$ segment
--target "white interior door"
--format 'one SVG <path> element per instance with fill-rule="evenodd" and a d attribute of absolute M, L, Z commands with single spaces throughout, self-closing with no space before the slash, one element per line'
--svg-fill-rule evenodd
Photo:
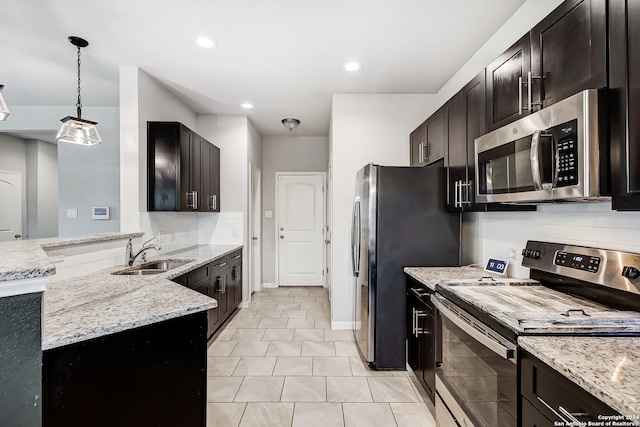
<path fill-rule="evenodd" d="M 295 286 L 299 285 L 320 286 L 324 285 L 324 215 L 325 211 L 324 200 L 324 173 L 290 174 L 277 174 L 277 193 L 278 197 L 277 206 L 276 235 L 278 251 L 278 281 L 280 286 Z"/>
<path fill-rule="evenodd" d="M 22 232 L 22 174 L 18 172 L 0 170 L 0 241 L 12 241 L 21 238 Z"/>

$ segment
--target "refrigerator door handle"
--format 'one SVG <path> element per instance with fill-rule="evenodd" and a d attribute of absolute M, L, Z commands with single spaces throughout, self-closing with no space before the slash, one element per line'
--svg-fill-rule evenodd
<path fill-rule="evenodd" d="M 357 222 L 356 226 L 357 236 L 356 244 L 357 249 L 356 254 L 356 267 L 355 274 L 356 272 L 356 277 L 359 276 L 360 264 L 361 240 L 361 220 L 360 205 L 360 201 L 356 201 L 356 214 Z"/>
<path fill-rule="evenodd" d="M 351 249 L 352 265 L 353 275 L 358 278 L 358 272 L 356 266 L 356 243 L 357 245 L 356 238 L 356 215 L 359 210 L 359 201 L 355 201 L 353 209 L 352 218 L 351 241 Z"/>

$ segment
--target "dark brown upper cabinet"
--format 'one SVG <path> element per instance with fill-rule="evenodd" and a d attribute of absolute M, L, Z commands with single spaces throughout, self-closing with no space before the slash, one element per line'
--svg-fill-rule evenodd
<path fill-rule="evenodd" d="M 529 114 L 527 103 L 528 90 L 525 86 L 531 70 L 531 58 L 530 37 L 528 33 L 519 40 L 486 68 L 486 114 L 488 131 L 496 129 Z"/>
<path fill-rule="evenodd" d="M 177 122 L 148 122 L 147 127 L 148 134 L 147 143 L 147 174 L 148 180 L 147 205 L 148 211 L 189 211 L 208 212 L 219 211 L 220 201 L 219 192 L 220 174 L 219 149 L 183 125 Z"/>
<path fill-rule="evenodd" d="M 438 110 L 410 134 L 410 162 L 411 166 L 424 166 L 435 162 L 444 158 L 445 146 L 445 137 L 444 130 L 445 122 L 444 111 L 442 108 Z"/>
<path fill-rule="evenodd" d="M 563 3 L 531 30 L 532 108 L 536 111 L 583 90 L 607 87 L 607 0 L 568 0 Z"/>
<path fill-rule="evenodd" d="M 611 139 L 612 207 L 616 210 L 640 210 L 640 121 L 635 119 L 640 113 L 640 3 L 636 0 L 616 0 L 609 2 L 609 28 L 610 100 L 611 114 Z"/>

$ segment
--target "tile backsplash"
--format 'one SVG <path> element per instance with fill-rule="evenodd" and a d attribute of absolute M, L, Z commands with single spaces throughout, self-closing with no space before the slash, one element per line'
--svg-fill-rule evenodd
<path fill-rule="evenodd" d="M 199 215 L 199 244 L 243 244 L 244 238 L 243 230 L 244 224 L 244 216 L 243 212 L 222 212 L 218 213 L 208 213 Z"/>
<path fill-rule="evenodd" d="M 517 259 L 510 259 L 509 275 L 516 277 L 528 277 L 530 270 L 521 266 L 522 258 L 520 253 L 528 240 L 537 240 L 572 244 L 640 253 L 640 212 L 620 212 L 612 211 L 610 202 L 599 202 L 597 203 L 561 204 L 538 205 L 538 212 L 493 212 L 480 214 L 480 222 L 481 250 L 483 265 L 489 257 L 507 259 L 509 250 L 513 249 L 517 250 Z"/>

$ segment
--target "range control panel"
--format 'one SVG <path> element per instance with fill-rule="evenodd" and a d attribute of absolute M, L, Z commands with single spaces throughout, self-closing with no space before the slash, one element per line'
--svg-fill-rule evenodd
<path fill-rule="evenodd" d="M 600 257 L 562 251 L 556 251 L 554 260 L 554 264 L 560 266 L 586 271 L 593 273 L 597 273 L 600 265 L 601 259 Z"/>

